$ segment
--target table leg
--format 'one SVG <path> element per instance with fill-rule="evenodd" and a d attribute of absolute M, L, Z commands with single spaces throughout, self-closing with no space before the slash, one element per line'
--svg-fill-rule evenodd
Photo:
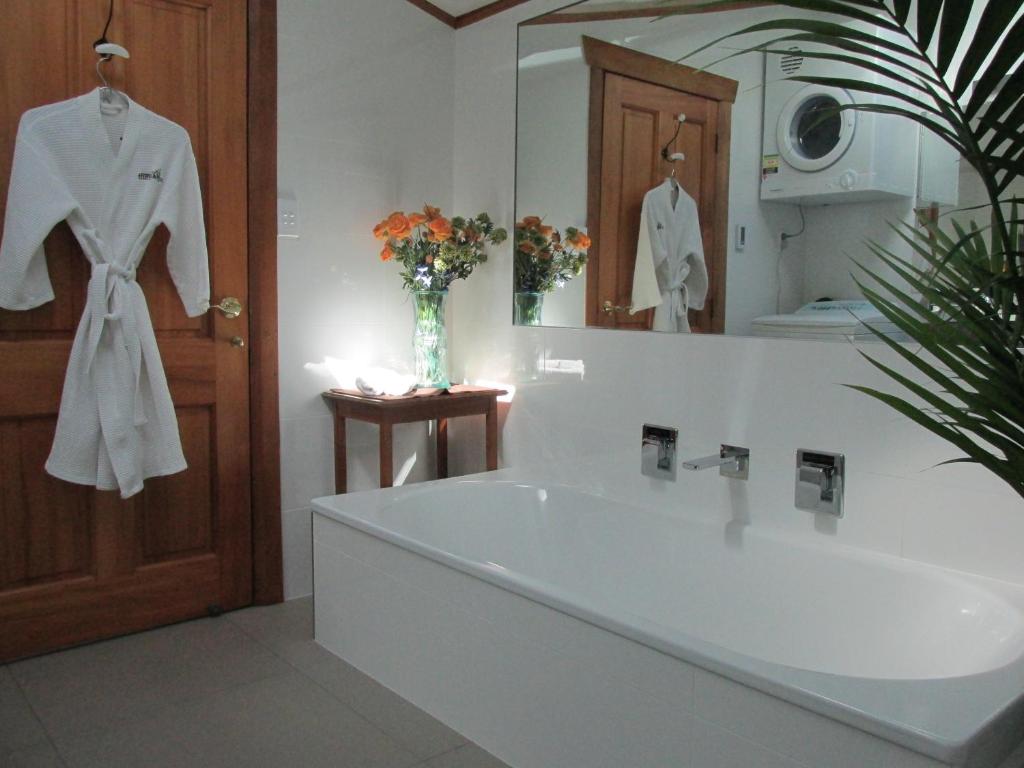
<path fill-rule="evenodd" d="M 334 412 L 334 452 L 335 474 L 335 493 L 342 494 L 347 493 L 347 456 L 346 433 L 346 419 L 335 407 Z"/>
<path fill-rule="evenodd" d="M 380 423 L 379 446 L 380 462 L 380 488 L 388 488 L 393 486 L 393 425 L 389 423 Z"/>
<path fill-rule="evenodd" d="M 488 472 L 498 468 L 498 447 L 497 443 L 498 423 L 497 403 L 496 398 L 492 398 L 486 416 L 486 459 Z"/>
<path fill-rule="evenodd" d="M 448 418 L 438 418 L 436 421 L 436 439 L 437 453 L 436 457 L 437 465 L 437 478 L 448 478 Z"/>

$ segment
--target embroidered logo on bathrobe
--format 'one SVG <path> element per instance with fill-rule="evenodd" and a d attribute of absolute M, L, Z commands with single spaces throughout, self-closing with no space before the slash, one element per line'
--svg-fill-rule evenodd
<path fill-rule="evenodd" d="M 163 184 L 164 179 L 160 168 L 152 172 L 142 172 L 138 174 L 138 180 L 153 180 Z"/>

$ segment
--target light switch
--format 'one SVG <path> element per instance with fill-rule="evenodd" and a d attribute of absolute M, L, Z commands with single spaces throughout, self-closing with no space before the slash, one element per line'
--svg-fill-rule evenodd
<path fill-rule="evenodd" d="M 278 237 L 298 238 L 300 234 L 298 204 L 294 193 L 289 190 L 281 190 L 277 201 Z"/>

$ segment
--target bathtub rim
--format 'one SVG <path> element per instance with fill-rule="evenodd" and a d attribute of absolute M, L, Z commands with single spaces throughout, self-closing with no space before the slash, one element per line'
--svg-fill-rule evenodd
<path fill-rule="evenodd" d="M 429 496 L 432 489 L 467 484 L 560 486 L 588 493 L 567 483 L 546 482 L 511 468 L 406 486 L 317 498 L 312 501 L 313 512 L 478 579 L 683 662 L 720 675 L 748 687 L 943 762 L 954 765 L 994 765 L 1018 746 L 1017 740 L 998 747 L 993 755 L 982 755 L 1007 732 L 1001 729 L 1016 723 L 1024 734 L 1024 657 L 996 669 L 961 677 L 893 680 L 847 676 L 802 669 L 759 659 L 677 632 L 674 640 L 657 631 L 661 625 L 640 618 L 638 625 L 541 584 L 512 571 L 503 570 L 437 548 L 366 519 L 360 515 L 412 497 Z M 882 553 L 827 542 L 822 547 L 855 552 L 859 556 L 931 571 L 983 587 L 1003 582 Z M 924 698 L 956 705 L 952 710 L 930 711 L 924 721 L 913 718 L 914 704 Z M 966 680 L 973 683 L 967 691 L 962 687 Z"/>

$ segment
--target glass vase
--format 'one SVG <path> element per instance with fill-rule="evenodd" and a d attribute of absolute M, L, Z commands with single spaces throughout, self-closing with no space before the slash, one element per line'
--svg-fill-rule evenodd
<path fill-rule="evenodd" d="M 538 326 L 542 324 L 541 318 L 545 293 L 540 292 L 515 292 L 514 297 L 514 324 L 525 326 Z"/>
<path fill-rule="evenodd" d="M 415 317 L 415 324 L 413 341 L 417 386 L 423 388 L 445 388 L 449 386 L 447 348 L 447 336 L 445 324 L 445 312 L 448 290 L 414 291 L 413 298 Z"/>

